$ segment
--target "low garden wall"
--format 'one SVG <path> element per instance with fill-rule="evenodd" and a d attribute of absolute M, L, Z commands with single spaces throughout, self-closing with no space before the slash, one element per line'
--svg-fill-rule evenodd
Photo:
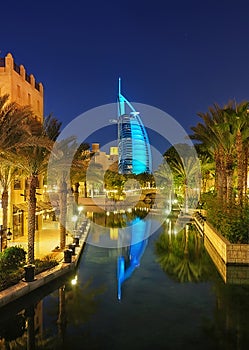
<path fill-rule="evenodd" d="M 221 258 L 214 247 L 206 236 L 204 236 L 204 246 L 220 274 L 225 283 L 232 284 L 238 284 L 240 285 L 249 284 L 249 269 L 247 265 L 246 264 L 242 265 L 234 264 L 225 264 L 225 263 Z"/>
<path fill-rule="evenodd" d="M 194 220 L 199 229 L 202 228 L 202 232 L 204 235 L 211 243 L 225 264 L 249 264 L 249 244 L 233 244 L 231 243 L 214 229 L 210 224 L 205 221 L 201 215 L 195 215 Z"/>

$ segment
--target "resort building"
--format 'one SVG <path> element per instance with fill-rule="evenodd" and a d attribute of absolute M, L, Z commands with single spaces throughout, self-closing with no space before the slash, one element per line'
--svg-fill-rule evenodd
<path fill-rule="evenodd" d="M 23 65 L 17 65 L 14 61 L 13 57 L 9 52 L 4 58 L 0 58 L 0 95 L 9 94 L 9 101 L 18 103 L 20 106 L 24 106 L 28 105 L 31 107 L 36 119 L 42 122 L 43 120 L 43 104 L 44 106 L 43 97 L 43 87 L 42 83 L 37 83 L 35 79 L 33 74 L 28 74 L 25 69 Z"/>
<path fill-rule="evenodd" d="M 118 108 L 118 153 L 119 157 L 118 164 L 119 174 L 132 174 L 151 173 L 152 169 L 152 162 L 150 145 L 147 133 L 139 114 L 132 105 L 121 93 L 121 79 L 119 79 Z M 126 106 L 130 109 L 130 113 L 126 113 Z"/>
<path fill-rule="evenodd" d="M 118 161 L 118 148 L 113 146 L 114 147 L 110 147 L 110 153 L 108 154 L 105 152 L 100 150 L 100 144 L 98 143 L 93 143 L 92 146 L 92 152 L 93 156 L 92 157 L 92 161 L 96 164 L 97 164 L 101 165 L 104 171 L 105 171 L 111 167 L 114 163 Z"/>
<path fill-rule="evenodd" d="M 9 95 L 9 102 L 15 102 L 20 106 L 30 106 L 36 120 L 42 123 L 44 110 L 43 86 L 42 83 L 37 83 L 33 74 L 28 74 L 23 65 L 17 65 L 14 60 L 12 55 L 9 53 L 4 57 L 0 59 L 0 96 L 7 94 Z M 27 214 L 28 206 L 26 194 L 28 189 L 28 183 L 27 179 L 16 176 L 10 188 L 8 218 L 8 225 L 13 233 L 13 237 L 22 236 L 27 228 Z M 36 226 L 37 229 L 42 227 L 42 216 L 50 206 L 46 202 L 43 185 L 43 180 L 40 176 L 39 180 L 37 205 Z M 1 212 L 0 208 L 0 224 L 2 223 Z M 0 186 L 0 193 L 1 191 L 1 184 Z"/>

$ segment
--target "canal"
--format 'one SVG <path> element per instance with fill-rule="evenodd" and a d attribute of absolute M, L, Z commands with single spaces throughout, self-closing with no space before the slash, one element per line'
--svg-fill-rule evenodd
<path fill-rule="evenodd" d="M 96 230 L 89 231 L 91 244 L 87 244 L 75 275 L 71 275 L 1 310 L 0 321 L 0 349 L 136 349 L 140 350 L 155 349 L 247 349 L 249 342 L 248 322 L 249 316 L 249 289 L 247 285 L 225 284 L 203 244 L 203 239 L 191 223 L 176 233 L 174 229 L 174 221 L 167 220 L 151 236 L 145 235 L 145 240 L 137 240 L 131 249 L 130 245 L 120 243 L 114 248 L 94 244 L 102 239 L 101 234 L 96 236 Z M 122 224 L 118 221 L 104 231 L 107 236 L 104 241 L 118 241 Z M 146 224 L 142 218 L 136 218 L 136 233 L 140 226 L 146 231 L 145 225 L 152 224 L 147 220 Z"/>

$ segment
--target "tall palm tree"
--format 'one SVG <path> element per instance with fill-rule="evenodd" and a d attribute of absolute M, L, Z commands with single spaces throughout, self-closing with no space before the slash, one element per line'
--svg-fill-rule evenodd
<path fill-rule="evenodd" d="M 209 150 L 202 149 L 201 145 L 195 145 L 196 150 L 200 161 L 201 169 L 202 182 L 201 185 L 201 193 L 205 193 L 210 190 L 211 186 L 212 188 L 214 184 L 215 174 L 215 165 L 213 157 L 212 157 L 208 151 Z"/>
<path fill-rule="evenodd" d="M 228 104 L 221 108 L 217 104 L 209 108 L 209 112 L 205 114 L 199 112 L 199 116 L 203 119 L 203 124 L 200 123 L 195 127 L 190 128 L 195 132 L 190 138 L 200 141 L 209 153 L 213 156 L 216 166 L 216 179 L 218 198 L 222 200 L 226 207 L 230 207 L 233 199 L 233 188 L 237 188 L 238 192 L 238 202 L 240 206 L 246 197 L 247 183 L 248 157 L 249 134 L 248 123 L 248 114 L 249 102 L 246 101 L 239 104 L 234 101 L 229 101 Z M 237 183 L 234 183 L 235 169 L 237 172 Z"/>
<path fill-rule="evenodd" d="M 167 197 L 165 205 L 168 211 L 171 212 L 172 206 L 172 196 L 174 195 L 173 186 L 173 184 L 174 186 L 172 173 L 168 164 L 165 159 L 164 160 L 158 167 L 154 174 L 156 185 L 156 186 L 159 190 L 160 187 L 160 193 L 161 193 Z"/>
<path fill-rule="evenodd" d="M 181 186 L 183 191 L 184 203 L 184 212 L 188 214 L 189 208 L 189 204 L 195 200 L 199 194 L 199 193 L 197 189 L 195 194 L 191 188 L 197 188 L 195 189 L 199 188 L 194 185 L 195 184 L 199 185 L 198 184 L 199 180 L 199 164 L 194 157 L 186 157 L 188 158 L 183 159 L 182 157 L 181 162 L 177 162 L 174 160 L 172 160 L 171 165 L 172 168 L 174 173 L 178 178 L 179 183 Z"/>
<path fill-rule="evenodd" d="M 59 189 L 59 193 L 60 225 L 60 249 L 64 249 L 66 245 L 67 225 L 68 207 L 67 209 L 68 204 L 67 197 L 70 192 L 71 188 L 70 177 L 70 173 L 69 168 L 71 169 L 74 162 L 73 156 L 76 152 L 78 148 L 78 145 L 74 136 L 68 138 L 57 141 L 53 149 L 49 162 L 49 178 L 48 180 L 50 183 L 57 184 Z"/>
<path fill-rule="evenodd" d="M 101 164 L 97 163 L 96 163 L 92 161 L 89 165 L 87 171 L 86 182 L 87 180 L 88 185 L 90 185 L 91 195 L 93 198 L 94 194 L 94 190 L 95 190 L 104 185 L 104 175 L 105 173 Z M 116 185 L 116 186 L 118 190 L 122 187 L 119 183 L 116 177 L 117 182 Z M 121 192 L 123 191 L 121 190 L 120 190 Z"/>
<path fill-rule="evenodd" d="M 229 116 L 230 120 L 230 124 L 232 128 L 235 139 L 235 145 L 236 151 L 235 156 L 237 160 L 237 179 L 238 201 L 238 205 L 242 206 L 244 199 L 244 194 L 246 193 L 247 181 L 245 184 L 245 173 L 247 180 L 248 162 L 248 155 L 249 133 L 249 125 L 248 116 L 249 102 L 245 101 L 238 104 L 234 101 L 229 103 L 229 108 L 227 108 L 227 112 Z"/>
<path fill-rule="evenodd" d="M 175 192 L 179 194 L 184 200 L 184 209 L 185 213 L 188 213 L 189 204 L 192 203 L 194 207 L 196 205 L 199 194 L 200 182 L 201 173 L 200 175 L 200 166 L 199 161 L 197 157 L 195 157 L 195 151 L 192 147 L 187 144 L 180 144 L 170 147 L 164 155 L 165 159 L 169 165 L 171 170 L 174 182 Z"/>
<path fill-rule="evenodd" d="M 9 95 L 0 96 L 0 156 L 2 156 L 6 159 L 11 158 L 12 153 L 15 153 L 16 149 L 27 145 L 28 137 L 30 134 L 30 130 L 27 122 L 30 117 L 32 113 L 29 107 L 22 107 L 18 106 L 15 102 L 8 102 Z"/>
<path fill-rule="evenodd" d="M 6 160 L 2 160 L 2 162 L 0 168 L 0 183 L 2 187 L 2 199 L 3 219 L 3 227 L 7 229 L 8 223 L 8 213 L 9 195 L 9 191 L 11 184 L 15 177 L 18 173 L 18 171 L 17 167 L 10 162 Z"/>
<path fill-rule="evenodd" d="M 30 139 L 31 133 L 28 125 L 28 121 L 32 113 L 28 107 L 19 107 L 15 102 L 9 103 L 8 100 L 8 95 L 4 95 L 0 97 L 0 162 L 0 181 L 3 189 L 2 196 L 3 218 L 3 227 L 7 229 L 8 212 L 9 190 L 10 184 L 16 171 L 15 161 L 16 159 L 16 151 L 30 144 Z M 2 237 L 4 241 L 7 237 Z"/>
<path fill-rule="evenodd" d="M 80 182 L 84 182 L 84 187 L 85 197 L 87 197 L 87 192 L 86 175 L 87 169 L 89 165 L 91 159 L 90 146 L 88 143 L 82 143 L 78 148 L 74 156 L 73 165 L 71 169 L 71 175 L 70 173 L 71 182 L 74 187 L 74 199 L 76 204 L 78 204 L 79 192 Z"/>
<path fill-rule="evenodd" d="M 18 165 L 28 180 L 28 256 L 28 264 L 34 264 L 34 250 L 36 206 L 36 191 L 39 186 L 39 176 L 46 173 L 48 162 L 54 141 L 58 132 L 59 126 L 56 127 L 52 125 L 58 121 L 50 116 L 48 116 L 42 124 L 33 118 L 29 118 L 29 127 L 30 127 L 32 136 L 31 141 L 31 146 L 26 146 L 17 151 L 17 155 L 19 160 Z"/>
<path fill-rule="evenodd" d="M 202 119 L 204 123 L 198 123 L 196 127 L 190 128 L 194 131 L 194 135 L 190 135 L 191 138 L 201 142 L 202 144 L 212 156 L 215 162 L 216 174 L 216 186 L 218 198 L 222 202 L 227 205 L 227 203 L 231 200 L 232 186 L 232 178 L 234 163 L 234 159 L 233 155 L 234 149 L 234 136 L 232 132 L 229 118 L 226 111 L 227 107 L 221 108 L 218 104 L 214 104 L 214 106 L 209 108 L 208 113 L 197 113 Z"/>

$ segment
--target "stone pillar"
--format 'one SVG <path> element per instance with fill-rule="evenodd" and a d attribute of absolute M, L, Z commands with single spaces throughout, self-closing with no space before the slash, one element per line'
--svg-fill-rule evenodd
<path fill-rule="evenodd" d="M 32 87 L 34 88 L 35 86 L 35 79 L 33 74 L 30 74 L 30 82 Z"/>
<path fill-rule="evenodd" d="M 12 54 L 11 56 L 11 52 L 10 54 L 9 52 L 5 58 L 5 65 L 6 71 L 8 71 L 13 70 L 14 66 L 14 60 Z"/>
<path fill-rule="evenodd" d="M 20 75 L 25 81 L 25 76 L 26 72 L 24 66 L 22 65 L 20 65 Z"/>

